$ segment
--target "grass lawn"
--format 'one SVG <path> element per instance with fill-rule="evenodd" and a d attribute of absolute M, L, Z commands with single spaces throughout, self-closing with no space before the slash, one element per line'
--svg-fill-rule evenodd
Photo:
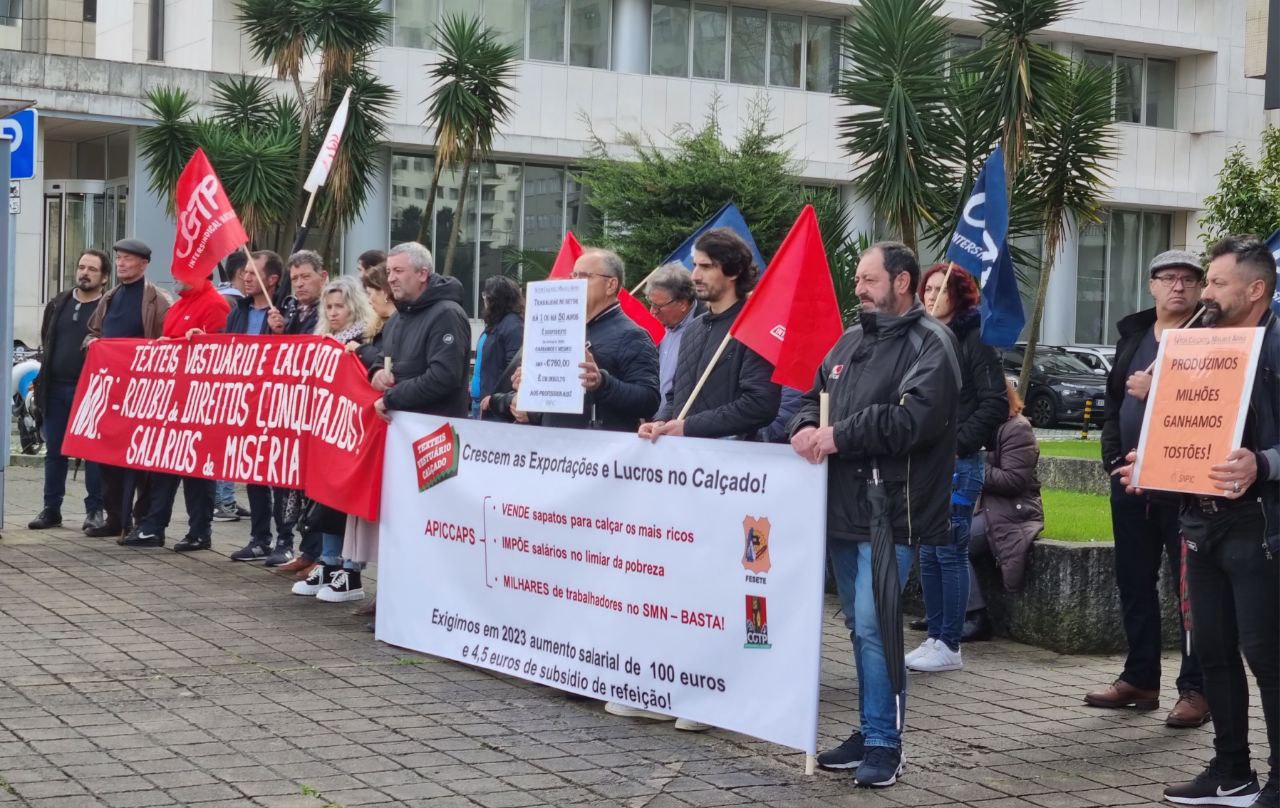
<path fill-rule="evenodd" d="M 1039 442 L 1040 449 L 1042 456 L 1085 458 L 1095 460 L 1100 460 L 1100 441 L 1093 439 L 1088 440 L 1072 439 L 1059 439 L 1055 440 L 1043 440 Z"/>
<path fill-rule="evenodd" d="M 1073 492 L 1054 489 L 1043 489 L 1042 496 L 1045 514 L 1045 529 L 1042 535 L 1047 538 L 1069 541 L 1109 541 L 1113 539 L 1108 496 Z"/>

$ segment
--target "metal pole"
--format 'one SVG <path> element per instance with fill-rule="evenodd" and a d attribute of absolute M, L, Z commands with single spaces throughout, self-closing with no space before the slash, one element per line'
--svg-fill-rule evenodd
<path fill-rule="evenodd" d="M 14 309 L 15 305 L 16 216 L 9 213 L 7 201 L 11 167 L 10 138 L 0 136 L 0 188 L 4 188 L 5 207 L 0 213 L 0 265 L 0 326 L 4 347 L 9 349 L 8 354 L 12 359 Z M 5 525 L 5 475 L 11 456 L 12 402 L 12 370 L 0 371 L 0 411 L 3 415 L 3 436 L 0 441 L 0 529 Z"/>

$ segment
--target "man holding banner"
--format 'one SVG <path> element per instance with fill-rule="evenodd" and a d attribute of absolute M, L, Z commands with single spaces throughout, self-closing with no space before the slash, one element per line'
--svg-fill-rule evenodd
<path fill-rule="evenodd" d="M 1280 674 L 1280 319 L 1269 309 L 1276 289 L 1277 262 L 1265 244 L 1255 237 L 1227 237 L 1211 248 L 1206 288 L 1202 295 L 1204 325 L 1214 328 L 1262 328 L 1262 342 L 1252 388 L 1240 392 L 1249 399 L 1241 443 L 1212 468 L 1209 476 L 1220 496 L 1184 496 L 1179 522 L 1187 546 L 1186 577 L 1191 607 L 1192 645 L 1200 662 L 1215 733 L 1214 756 L 1206 769 L 1192 781 L 1166 788 L 1164 798 L 1179 804 L 1242 806 L 1254 805 L 1274 808 L 1280 801 Z M 1249 691 L 1242 654 L 1259 687 L 1269 747 L 1269 779 L 1261 790 L 1251 763 L 1248 736 Z M 1133 483 L 1134 465 L 1125 465 L 1113 472 L 1126 485 Z M 1222 400 L 1213 409 L 1222 413 L 1239 405 L 1238 401 Z M 1132 451 L 1127 458 L 1131 464 L 1138 458 Z"/>
<path fill-rule="evenodd" d="M 942 545 L 950 541 L 950 490 L 956 443 L 956 413 L 961 381 L 956 342 L 949 328 L 928 316 L 915 297 L 920 271 L 914 251 L 897 242 L 880 242 L 863 253 L 856 273 L 856 290 L 862 305 L 861 323 L 847 330 L 825 358 L 792 426 L 794 451 L 814 463 L 829 458 L 827 544 L 847 629 L 851 632 L 858 680 L 861 724 L 841 746 L 818 755 L 818 764 L 829 769 L 855 769 L 856 784 L 879 787 L 892 786 L 903 769 L 901 730 L 905 720 L 905 672 L 900 633 L 892 650 L 880 629 L 871 537 L 879 517 L 889 522 L 896 557 L 897 585 L 889 597 L 898 597 L 911 565 L 914 545 Z M 886 515 L 871 513 L 868 494 L 882 479 L 889 504 Z M 821 424 L 822 395 L 830 396 L 830 425 Z"/>

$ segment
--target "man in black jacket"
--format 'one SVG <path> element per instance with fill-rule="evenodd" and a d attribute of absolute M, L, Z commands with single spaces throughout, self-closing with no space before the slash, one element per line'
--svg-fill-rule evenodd
<path fill-rule="evenodd" d="M 1181 536 L 1178 524 L 1179 498 L 1157 492 L 1132 495 L 1113 477 L 1110 496 L 1115 547 L 1115 574 L 1121 602 L 1123 626 L 1129 650 L 1122 674 L 1108 687 L 1085 695 L 1085 702 L 1095 707 L 1149 710 L 1158 708 L 1162 650 L 1161 608 L 1157 586 L 1162 553 L 1175 591 L 1182 578 Z M 1188 251 L 1172 250 L 1157 255 L 1150 263 L 1148 287 L 1156 306 L 1120 319 L 1116 356 L 1107 380 L 1105 414 L 1101 442 L 1102 458 L 1108 473 L 1124 464 L 1126 454 L 1138 445 L 1151 376 L 1148 370 L 1156 358 L 1160 335 L 1167 329 L 1182 327 L 1193 315 L 1201 296 L 1203 272 L 1197 257 Z M 1165 721 L 1169 727 L 1199 727 L 1209 719 L 1209 706 L 1203 694 L 1202 674 L 1197 659 L 1181 642 L 1182 660 L 1176 684 L 1180 697 Z"/>
<path fill-rule="evenodd" d="M 470 323 L 462 306 L 464 295 L 462 284 L 455 278 L 434 273 L 431 253 L 418 242 L 406 242 L 391 248 L 386 261 L 388 280 L 398 312 L 384 327 L 381 351 L 371 380 L 374 388 L 384 394 L 376 403 L 377 412 L 386 419 L 394 409 L 463 419 L 469 412 L 469 392 L 467 382 L 471 337 Z M 390 371 L 383 366 L 383 360 L 389 357 L 392 361 Z"/>
<path fill-rule="evenodd" d="M 582 412 L 578 414 L 543 414 L 538 421 L 541 425 L 568 428 L 597 428 L 615 431 L 633 431 L 658 408 L 659 400 L 658 351 L 649 335 L 631 320 L 621 308 L 617 298 L 625 279 L 625 266 L 618 254 L 602 249 L 588 249 L 575 263 L 571 278 L 587 280 L 587 355 L 580 365 L 582 386 L 586 392 Z M 512 409 L 516 422 L 529 422 L 528 414 Z"/>
<path fill-rule="evenodd" d="M 819 766 L 835 769 L 856 769 L 855 783 L 880 787 L 892 785 L 902 770 L 901 738 L 888 666 L 904 667 L 903 655 L 887 660 L 877 621 L 871 569 L 871 515 L 867 494 L 874 468 L 883 480 L 896 549 L 900 585 L 906 583 L 915 544 L 940 545 L 950 541 L 950 493 L 956 446 L 956 412 L 961 380 L 955 337 L 947 327 L 927 315 L 915 297 L 920 271 L 914 252 L 898 242 L 880 242 L 863 253 L 854 279 L 863 310 L 859 324 L 847 330 L 825 359 L 792 425 L 792 446 L 797 453 L 814 463 L 829 457 L 828 547 L 846 625 L 850 629 L 860 690 L 861 726 L 842 745 L 818 756 Z M 830 394 L 830 425 L 820 426 L 820 393 Z"/>
<path fill-rule="evenodd" d="M 271 334 L 314 334 L 318 322 L 320 303 L 320 294 L 328 278 L 322 257 L 316 252 L 309 250 L 300 250 L 289 257 L 288 268 L 292 295 L 285 302 L 283 312 L 277 309 L 271 309 L 268 315 L 268 323 Z"/>
<path fill-rule="evenodd" d="M 68 460 L 61 452 L 62 442 L 74 400 L 76 388 L 84 360 L 83 342 L 88 333 L 88 321 L 98 305 L 109 277 L 110 257 L 98 250 L 87 250 L 78 258 L 75 286 L 51 299 L 45 309 L 41 329 L 43 361 L 34 383 L 36 409 L 42 415 L 46 447 L 44 474 L 43 510 L 27 525 L 31 529 L 45 529 L 62 525 L 61 505 L 64 497 Z M 100 469 L 97 463 L 85 462 L 86 518 L 81 529 L 87 531 L 106 526 Z"/>
<path fill-rule="evenodd" d="M 731 339 L 684 418 L 678 417 L 726 336 L 755 284 L 757 272 L 750 249 L 739 235 L 727 228 L 715 228 L 701 235 L 694 245 L 692 278 L 698 299 L 706 303 L 709 311 L 696 319 L 683 336 L 671 391 L 652 422 L 640 426 L 639 436 L 654 440 L 663 435 L 717 438 L 728 437 L 751 438 L 776 417 L 781 397 L 780 386 L 772 381 L 773 366 L 748 347 Z"/>

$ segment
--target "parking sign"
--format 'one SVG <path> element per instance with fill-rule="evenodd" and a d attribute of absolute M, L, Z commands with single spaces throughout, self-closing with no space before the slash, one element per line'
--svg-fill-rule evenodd
<path fill-rule="evenodd" d="M 37 111 L 33 107 L 0 120 L 0 133 L 10 138 L 11 160 L 10 179 L 20 180 L 34 178 L 37 155 Z"/>

